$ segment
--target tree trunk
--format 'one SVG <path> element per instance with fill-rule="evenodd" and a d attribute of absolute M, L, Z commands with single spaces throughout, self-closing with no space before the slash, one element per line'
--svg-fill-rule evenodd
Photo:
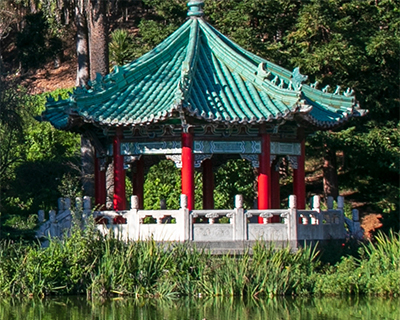
<path fill-rule="evenodd" d="M 90 73 L 90 79 L 95 80 L 97 72 L 103 76 L 109 73 L 108 38 L 108 22 L 106 12 L 106 2 L 101 0 L 91 0 L 88 12 L 89 45 Z"/>
<path fill-rule="evenodd" d="M 77 41 L 78 69 L 77 78 L 77 85 L 87 85 L 88 77 L 93 81 L 96 77 L 96 73 L 100 73 L 103 76 L 107 74 L 109 70 L 108 49 L 108 25 L 106 13 L 106 1 L 98 0 L 77 0 L 76 7 Z M 83 187 L 86 195 L 94 196 L 94 164 L 95 150 L 89 138 L 81 136 L 82 179 Z"/>
<path fill-rule="evenodd" d="M 85 5 L 84 0 L 79 0 L 75 9 L 76 13 L 77 40 L 76 51 L 77 49 L 77 62 L 78 60 L 77 71 L 76 86 L 86 86 L 89 79 L 89 71 L 90 67 L 89 62 L 89 53 L 88 32 L 87 21 L 84 7 Z"/>
<path fill-rule="evenodd" d="M 85 195 L 86 196 L 94 197 L 95 193 L 94 182 L 94 167 L 95 151 L 93 146 L 90 140 L 84 133 L 81 137 L 81 156 L 82 166 L 81 170 L 82 174 L 82 184 Z"/>
<path fill-rule="evenodd" d="M 336 151 L 332 150 L 325 146 L 325 152 L 323 166 L 323 185 L 324 193 L 325 197 L 330 196 L 336 199 L 338 195 L 338 183 L 337 170 Z"/>

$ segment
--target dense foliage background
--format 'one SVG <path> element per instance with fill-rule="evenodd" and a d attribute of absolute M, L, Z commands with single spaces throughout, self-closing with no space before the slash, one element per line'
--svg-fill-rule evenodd
<path fill-rule="evenodd" d="M 367 116 L 352 120 L 338 131 L 319 132 L 307 140 L 308 163 L 307 168 L 308 181 L 307 188 L 308 194 L 322 194 L 328 192 L 323 189 L 324 164 L 328 163 L 337 175 L 339 190 L 355 206 L 361 207 L 363 213 L 375 212 L 383 215 L 384 229 L 399 228 L 400 131 L 399 110 L 400 5 L 398 0 L 246 0 L 238 1 L 206 0 L 205 18 L 214 26 L 246 49 L 291 70 L 299 65 L 302 73 L 308 75 L 311 82 L 318 81 L 321 86 L 330 85 L 333 91 L 339 84 L 343 89 L 352 88 L 362 108 L 369 111 Z M 0 146 L 1 230 L 3 236 L 12 234 L 12 228 L 23 225 L 20 216 L 34 214 L 40 205 L 47 209 L 55 205 L 58 195 L 78 195 L 81 191 L 79 184 L 79 137 L 55 130 L 47 123 L 39 123 L 33 118 L 44 109 L 45 95 L 31 96 L 19 81 L 35 74 L 35 69 L 59 65 L 63 60 L 76 59 L 71 49 L 76 39 L 75 11 L 85 0 L 64 1 L 46 0 L 3 0 L 0 4 Z M 167 1 L 159 0 L 114 0 L 108 2 L 110 65 L 127 63 L 148 51 L 179 27 L 186 18 L 186 0 Z M 244 168 L 242 163 L 233 161 L 220 169 L 216 176 L 216 206 L 232 206 L 234 193 L 244 193 L 250 206 L 254 195 L 251 167 Z M 176 206 L 176 196 L 179 191 L 179 173 L 171 165 L 163 164 L 150 170 L 146 184 L 146 207 L 157 207 L 160 199 L 166 198 L 168 206 Z M 282 179 L 284 195 L 290 193 L 290 179 Z M 66 90 L 50 93 L 55 96 L 67 94 Z M 153 171 L 158 170 L 165 175 L 159 175 Z"/>

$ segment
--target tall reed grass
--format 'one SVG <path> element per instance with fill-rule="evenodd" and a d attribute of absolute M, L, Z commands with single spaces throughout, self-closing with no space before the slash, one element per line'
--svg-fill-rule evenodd
<path fill-rule="evenodd" d="M 11 296 L 70 294 L 86 294 L 94 296 L 119 295 L 128 295 L 140 297 L 211 296 L 270 296 L 294 294 L 298 295 L 319 294 L 366 294 L 395 295 L 400 293 L 400 242 L 398 234 L 379 235 L 374 242 L 360 248 L 360 259 L 349 257 L 343 258 L 341 262 L 330 268 L 318 268 L 317 251 L 307 246 L 293 253 L 289 248 L 279 249 L 268 247 L 260 241 L 252 250 L 252 254 L 215 256 L 184 243 L 160 244 L 154 241 L 124 242 L 115 239 L 111 236 L 105 237 L 100 236 L 93 225 L 82 230 L 75 226 L 70 236 L 63 239 L 50 239 L 48 248 L 41 248 L 39 244 L 25 245 L 18 242 L 0 242 L 0 295 Z"/>
<path fill-rule="evenodd" d="M 391 232 L 387 235 L 379 232 L 374 240 L 361 246 L 358 253 L 361 258 L 347 257 L 343 257 L 339 263 L 329 269 L 317 279 L 314 289 L 314 293 L 324 295 L 363 294 L 385 296 L 396 296 L 400 295 L 400 234 Z"/>

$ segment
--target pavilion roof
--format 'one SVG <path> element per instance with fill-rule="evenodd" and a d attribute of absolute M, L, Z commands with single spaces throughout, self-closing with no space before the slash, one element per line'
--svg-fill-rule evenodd
<path fill-rule="evenodd" d="M 329 93 L 327 88 L 320 90 L 313 85 L 306 84 L 307 76 L 300 75 L 299 68 L 289 71 L 245 50 L 213 28 L 197 12 L 191 13 L 189 19 L 174 33 L 152 50 L 138 59 L 123 66 L 115 67 L 113 72 L 104 77 L 99 76 L 90 83 L 90 89 L 76 88 L 68 99 L 47 102 L 42 118 L 50 122 L 57 128 L 69 130 L 76 126 L 76 119 L 102 127 L 133 126 L 142 126 L 165 121 L 178 113 L 182 116 L 188 115 L 209 122 L 225 124 L 256 124 L 299 117 L 314 127 L 324 129 L 335 127 L 351 117 L 362 115 L 365 111 L 360 109 L 351 89 L 341 93 L 339 85 L 334 93 Z"/>

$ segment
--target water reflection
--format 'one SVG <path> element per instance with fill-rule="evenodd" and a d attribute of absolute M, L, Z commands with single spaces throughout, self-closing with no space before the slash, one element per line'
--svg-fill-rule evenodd
<path fill-rule="evenodd" d="M 341 319 L 391 319 L 396 320 L 400 319 L 400 299 L 368 298 L 287 298 L 259 299 L 222 298 L 204 299 L 182 298 L 173 300 L 165 299 L 146 299 L 119 298 L 104 300 L 99 299 L 89 300 L 83 297 L 61 297 L 41 300 L 37 299 L 1 299 L 0 304 L 0 319 L 25 320 L 50 320 L 54 319 L 61 320 L 81 320 L 85 319 L 114 320 L 136 319 L 140 320 L 157 319 L 174 320 L 178 319 L 199 320 L 205 319 L 209 320 L 238 319 L 244 320 L 267 319 L 326 320 Z"/>

